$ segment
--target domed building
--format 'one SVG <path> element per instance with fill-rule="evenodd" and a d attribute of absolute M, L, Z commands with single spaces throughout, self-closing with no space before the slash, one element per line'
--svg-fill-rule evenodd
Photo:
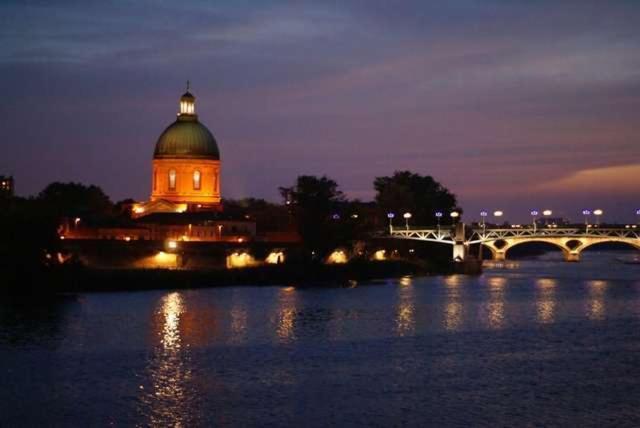
<path fill-rule="evenodd" d="M 133 207 L 134 215 L 141 216 L 156 212 L 219 211 L 221 207 L 220 180 L 220 154 L 217 141 L 207 127 L 200 123 L 195 108 L 195 96 L 189 92 L 189 86 L 186 92 L 180 97 L 178 118 L 163 131 L 156 143 L 152 163 L 152 188 L 150 202 L 137 204 Z"/>

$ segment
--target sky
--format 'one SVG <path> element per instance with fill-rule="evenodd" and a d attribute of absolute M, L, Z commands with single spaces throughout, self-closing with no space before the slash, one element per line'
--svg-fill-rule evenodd
<path fill-rule="evenodd" d="M 150 195 L 151 159 L 157 137 L 175 118 L 186 80 L 190 80 L 200 120 L 213 132 L 221 149 L 223 198 L 258 197 L 278 201 L 277 187 L 291 185 L 299 174 L 329 175 L 349 197 L 372 200 L 374 178 L 405 169 L 434 177 L 456 194 L 468 220 L 477 219 L 479 210 L 503 210 L 507 219 L 525 222 L 531 209 L 552 209 L 556 215 L 578 219 L 583 208 L 603 208 L 608 221 L 634 222 L 640 202 L 640 1 L 591 0 L 377 1 L 148 1 L 4 1 L 0 5 L 0 129 L 0 174 L 14 174 L 18 195 L 34 195 L 52 181 L 73 181 L 99 185 L 115 201 L 129 197 L 144 201 Z"/>

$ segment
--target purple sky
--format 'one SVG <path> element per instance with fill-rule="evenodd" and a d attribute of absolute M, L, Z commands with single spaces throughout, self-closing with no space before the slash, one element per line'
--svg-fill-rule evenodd
<path fill-rule="evenodd" d="M 578 219 L 582 208 L 604 208 L 606 220 L 635 221 L 635 210 L 640 207 L 640 1 L 401 1 L 318 2 L 218 1 L 185 2 L 148 0 L 132 2 L 77 1 L 4 1 L 0 6 L 0 90 L 5 100 L 2 104 L 0 173 L 15 175 L 19 195 L 35 194 L 51 181 L 78 181 L 100 185 L 115 201 L 126 197 L 147 198 L 150 190 L 150 162 L 156 138 L 175 117 L 186 79 L 191 79 L 201 121 L 210 128 L 219 142 L 223 163 L 223 197 L 257 196 L 277 201 L 277 186 L 290 185 L 298 174 L 326 174 L 335 179 L 349 196 L 371 199 L 373 178 L 402 168 L 432 175 L 456 193 L 471 220 L 481 208 L 504 210 L 508 219 L 523 222 L 531 208 L 551 208 L 558 214 Z"/>

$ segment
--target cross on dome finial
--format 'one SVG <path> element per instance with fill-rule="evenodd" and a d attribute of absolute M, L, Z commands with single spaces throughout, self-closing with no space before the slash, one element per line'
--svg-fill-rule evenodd
<path fill-rule="evenodd" d="M 189 92 L 190 86 L 190 82 L 191 81 L 187 80 L 186 91 Z"/>

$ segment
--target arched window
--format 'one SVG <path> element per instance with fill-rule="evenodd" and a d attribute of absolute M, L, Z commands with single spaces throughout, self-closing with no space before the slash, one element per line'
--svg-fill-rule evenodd
<path fill-rule="evenodd" d="M 173 169 L 172 168 L 169 172 L 169 190 L 175 190 L 176 188 L 176 171 Z"/>
<path fill-rule="evenodd" d="M 201 173 L 199 170 L 195 170 L 193 174 L 193 189 L 196 190 L 200 190 L 201 188 Z"/>
<path fill-rule="evenodd" d="M 158 170 L 154 169 L 153 174 L 153 190 L 156 191 L 157 189 L 157 171 Z"/>

